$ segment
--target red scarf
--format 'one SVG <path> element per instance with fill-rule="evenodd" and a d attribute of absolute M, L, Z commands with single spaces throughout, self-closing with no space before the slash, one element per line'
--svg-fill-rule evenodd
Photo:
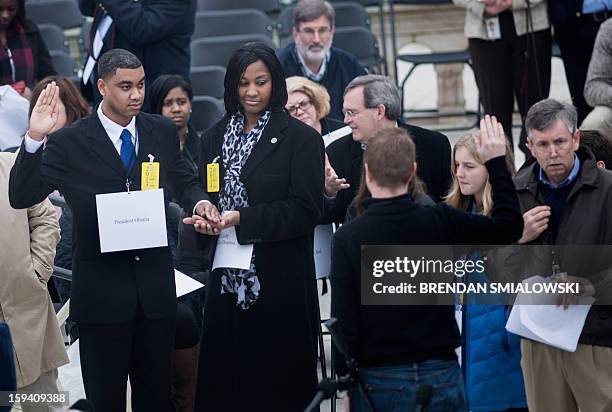
<path fill-rule="evenodd" d="M 11 84 L 24 80 L 28 87 L 33 87 L 35 82 L 33 53 L 23 27 L 16 23 L 15 25 L 7 30 L 7 46 L 0 46 L 0 85 Z"/>

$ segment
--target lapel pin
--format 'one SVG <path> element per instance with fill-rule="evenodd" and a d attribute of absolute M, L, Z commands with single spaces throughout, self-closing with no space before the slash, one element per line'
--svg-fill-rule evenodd
<path fill-rule="evenodd" d="M 274 144 L 279 140 L 275 137 L 274 136 L 271 140 L 271 143 Z"/>

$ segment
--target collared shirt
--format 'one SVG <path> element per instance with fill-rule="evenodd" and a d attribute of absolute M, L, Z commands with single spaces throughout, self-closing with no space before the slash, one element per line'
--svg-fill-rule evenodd
<path fill-rule="evenodd" d="M 320 68 L 318 73 L 314 73 L 309 69 L 304 60 L 302 56 L 299 52 L 296 44 L 296 53 L 298 57 L 303 72 L 306 77 L 313 81 L 318 82 L 322 79 L 325 74 L 326 68 L 331 56 L 331 49 L 327 51 Z"/>
<path fill-rule="evenodd" d="M 116 123 L 110 119 L 103 113 L 102 108 L 104 101 L 98 106 L 97 113 L 100 121 L 107 135 L 120 156 L 122 143 L 121 136 L 122 131 L 126 129 L 132 134 L 132 143 L 134 144 L 136 155 L 138 152 L 138 146 L 137 131 L 135 123 L 136 123 L 136 118 L 134 115 L 128 125 L 124 127 Z"/>
<path fill-rule="evenodd" d="M 578 175 L 580 167 L 580 160 L 575 153 L 574 161 L 574 165 L 568 177 L 561 182 L 557 186 L 549 181 L 546 175 L 541 167 L 539 169 L 539 178 L 540 182 L 544 184 L 553 189 L 557 189 L 562 188 L 568 185 L 574 181 Z"/>

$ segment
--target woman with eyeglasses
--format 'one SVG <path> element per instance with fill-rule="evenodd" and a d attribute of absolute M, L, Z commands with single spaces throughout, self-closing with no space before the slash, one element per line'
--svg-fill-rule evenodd
<path fill-rule="evenodd" d="M 286 108 L 290 115 L 312 127 L 323 136 L 324 142 L 327 145 L 336 139 L 351 133 L 351 129 L 342 122 L 338 120 L 328 117 L 330 110 L 330 97 L 326 89 L 322 86 L 304 77 L 298 76 L 293 76 L 286 79 L 288 98 Z"/>
<path fill-rule="evenodd" d="M 313 231 L 322 214 L 324 195 L 324 146 L 316 131 L 286 113 L 287 93 L 283 71 L 273 49 L 261 43 L 248 43 L 237 50 L 229 61 L 224 79 L 226 116 L 206 131 L 203 137 L 200 158 L 201 179 L 209 196 L 205 205 L 205 217 L 186 218 L 184 223 L 192 223 L 217 254 L 228 246 L 227 229 L 235 229 L 235 241 L 241 245 L 252 245 L 242 267 L 223 267 L 212 270 L 207 286 L 195 411 L 303 411 L 314 395 L 317 382 L 317 335 L 319 322 L 313 252 Z"/>

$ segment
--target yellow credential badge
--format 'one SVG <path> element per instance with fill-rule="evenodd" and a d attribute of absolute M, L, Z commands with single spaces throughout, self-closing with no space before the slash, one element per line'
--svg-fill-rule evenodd
<path fill-rule="evenodd" d="M 159 162 L 143 162 L 142 165 L 141 186 L 141 190 L 148 190 L 159 189 L 159 182 L 160 166 Z"/>
<path fill-rule="evenodd" d="M 219 178 L 220 180 L 219 174 L 220 172 L 219 167 L 219 163 L 207 163 L 207 192 L 219 192 Z"/>

